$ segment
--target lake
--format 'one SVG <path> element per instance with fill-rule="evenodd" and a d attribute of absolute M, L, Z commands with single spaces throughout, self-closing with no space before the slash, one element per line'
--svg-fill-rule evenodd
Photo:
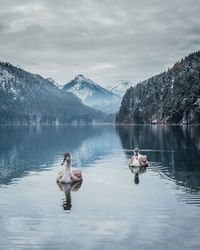
<path fill-rule="evenodd" d="M 96 249 L 137 249 L 178 249 L 183 250 L 200 249 L 200 126 L 121 126 L 100 126 L 0 126 L 0 249 Z M 83 176 L 83 182 L 70 186 L 57 186 L 56 179 L 58 172 L 62 169 L 61 162 L 66 151 L 72 154 L 72 166 L 81 169 Z M 149 167 L 138 170 L 129 169 L 128 164 L 134 147 L 140 147 L 141 153 L 148 155 Z"/>

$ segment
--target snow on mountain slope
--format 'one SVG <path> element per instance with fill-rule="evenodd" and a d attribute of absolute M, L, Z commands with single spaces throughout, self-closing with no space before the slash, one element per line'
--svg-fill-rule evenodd
<path fill-rule="evenodd" d="M 164 72 L 159 74 L 139 83 L 133 88 L 129 88 L 124 95 L 119 112 L 116 119 L 117 123 L 152 124 L 200 124 L 200 51 L 190 54 L 173 65 L 173 67 Z"/>
<path fill-rule="evenodd" d="M 108 119 L 103 113 L 82 104 L 81 100 L 71 93 L 61 90 L 55 86 L 55 82 L 53 80 L 45 79 L 39 75 L 30 73 L 23 70 L 8 63 L 0 62 L 0 124 L 42 124 L 47 123 L 60 124 L 75 124 L 103 122 L 105 118 Z"/>
<path fill-rule="evenodd" d="M 57 87 L 60 89 L 64 88 L 63 87 L 63 86 L 56 82 L 51 78 L 47 78 L 47 80 L 51 82 Z"/>
<path fill-rule="evenodd" d="M 134 84 L 130 81 L 124 80 L 120 80 L 118 81 L 114 84 L 113 85 L 108 87 L 109 90 L 117 95 L 121 96 L 122 98 L 124 94 L 125 94 L 126 90 L 132 86 L 134 86 Z"/>
<path fill-rule="evenodd" d="M 102 111 L 108 113 L 113 113 L 118 111 L 120 104 L 121 100 L 120 96 L 117 95 L 108 90 L 107 90 L 88 78 L 86 78 L 82 75 L 78 75 L 71 81 L 64 86 L 63 89 L 69 92 L 71 92 L 82 100 L 83 103 L 94 108 Z"/>

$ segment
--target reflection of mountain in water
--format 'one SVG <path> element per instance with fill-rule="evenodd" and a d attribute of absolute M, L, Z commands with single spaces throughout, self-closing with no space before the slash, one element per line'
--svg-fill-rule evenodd
<path fill-rule="evenodd" d="M 200 191 L 200 170 L 199 166 L 200 152 L 200 127 L 196 126 L 158 126 L 117 126 L 117 130 L 119 134 L 123 148 L 127 150 L 132 149 L 137 146 L 142 150 L 143 149 L 147 155 L 150 162 L 154 162 L 156 164 L 150 164 L 153 170 L 159 171 L 170 178 L 174 179 L 178 185 L 183 186 L 190 189 L 187 191 Z M 131 151 L 126 151 L 129 158 L 132 153 Z"/>
<path fill-rule="evenodd" d="M 9 184 L 12 179 L 22 177 L 30 171 L 39 171 L 49 167 L 56 159 L 60 165 L 59 157 L 62 157 L 64 152 L 68 151 L 72 153 L 73 157 L 73 165 L 83 166 L 92 160 L 96 160 L 103 150 L 107 145 L 102 140 L 105 136 L 114 137 L 114 132 L 113 127 L 109 126 L 38 126 L 0 126 L 0 184 Z M 114 139 L 112 143 L 116 143 Z"/>
<path fill-rule="evenodd" d="M 78 150 L 76 150 L 73 154 L 73 158 L 72 165 L 75 166 L 84 166 L 90 164 L 99 159 L 103 156 L 101 155 L 106 155 L 111 153 L 113 148 L 116 148 L 116 145 L 119 145 L 120 148 L 120 140 L 118 136 L 116 136 L 115 130 L 113 126 L 100 126 L 97 132 L 83 141 L 85 142 L 80 146 Z"/>

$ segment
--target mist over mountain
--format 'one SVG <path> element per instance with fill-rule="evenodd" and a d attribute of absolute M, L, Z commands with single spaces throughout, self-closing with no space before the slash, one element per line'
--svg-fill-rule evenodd
<path fill-rule="evenodd" d="M 116 118 L 116 123 L 162 123 L 189 124 L 200 123 L 200 51 L 191 54 L 180 61 L 174 64 L 174 66 L 166 72 L 160 74 L 146 80 L 127 90 L 127 91 L 123 98 L 119 112 Z"/>
<path fill-rule="evenodd" d="M 121 100 L 120 96 L 102 87 L 93 81 L 87 78 L 86 78 L 82 75 L 78 75 L 72 80 L 63 87 L 63 90 L 70 92 L 71 92 L 82 100 L 83 104 L 87 105 L 98 110 L 108 113 L 116 113 L 119 109 Z"/>
<path fill-rule="evenodd" d="M 38 75 L 27 72 L 17 67 L 15 67 L 8 63 L 0 62 L 0 124 L 15 123 L 21 124 L 24 123 L 32 124 L 55 123 L 71 123 L 69 124 L 85 123 L 104 122 L 105 114 L 82 104 L 81 100 L 71 93 L 61 90 L 57 87 L 52 79 L 46 79 Z"/>

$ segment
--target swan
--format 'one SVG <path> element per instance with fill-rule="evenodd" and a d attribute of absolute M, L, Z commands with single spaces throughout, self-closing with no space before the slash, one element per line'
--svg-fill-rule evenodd
<path fill-rule="evenodd" d="M 140 149 L 136 148 L 133 150 L 134 154 L 129 163 L 129 167 L 132 166 L 130 167 L 135 167 L 148 166 L 147 157 L 148 156 L 139 154 L 139 150 Z"/>
<path fill-rule="evenodd" d="M 72 161 L 72 157 L 70 153 L 68 152 L 67 151 L 64 155 L 64 158 L 62 163 L 60 164 L 63 165 L 66 161 L 66 168 L 60 171 L 57 178 L 57 182 L 62 183 L 70 183 L 83 180 L 82 179 L 82 175 L 80 170 L 76 168 L 71 168 Z"/>

